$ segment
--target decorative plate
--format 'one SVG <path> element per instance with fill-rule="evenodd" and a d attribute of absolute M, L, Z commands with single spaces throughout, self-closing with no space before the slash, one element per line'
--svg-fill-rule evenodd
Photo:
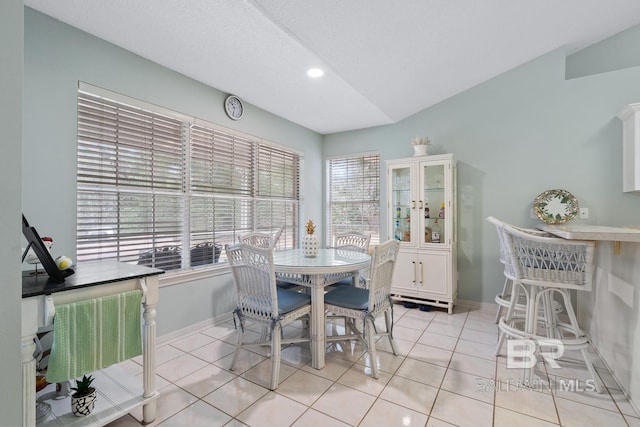
<path fill-rule="evenodd" d="M 548 224 L 559 224 L 567 222 L 576 217 L 578 213 L 579 207 L 577 199 L 568 191 L 559 189 L 548 190 L 538 195 L 533 202 L 534 211 L 537 217 Z"/>

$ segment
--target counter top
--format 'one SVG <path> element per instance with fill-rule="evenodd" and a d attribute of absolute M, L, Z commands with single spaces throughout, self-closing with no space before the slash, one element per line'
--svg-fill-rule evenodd
<path fill-rule="evenodd" d="M 536 228 L 566 239 L 581 240 L 611 241 L 618 242 L 640 242 L 640 228 L 591 225 L 569 224 L 556 225 L 542 224 Z"/>
<path fill-rule="evenodd" d="M 120 281 L 130 279 L 162 274 L 164 270 L 110 260 L 104 261 L 82 262 L 72 267 L 75 271 L 75 273 L 65 278 L 64 282 L 60 283 L 50 280 L 48 275 L 42 270 L 43 274 L 35 275 L 33 271 L 24 271 L 22 277 L 22 298 L 26 298 L 41 295 L 48 295 L 54 293 Z"/>

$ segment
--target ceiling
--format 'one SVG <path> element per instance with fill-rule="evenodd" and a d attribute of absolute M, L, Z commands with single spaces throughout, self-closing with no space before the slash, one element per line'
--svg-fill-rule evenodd
<path fill-rule="evenodd" d="M 25 5 L 219 90 L 237 95 L 247 102 L 319 133 L 325 134 L 394 123 L 525 62 L 564 45 L 570 53 L 640 23 L 640 0 L 628 0 L 336 0 L 25 0 Z M 305 73 L 311 66 L 325 69 L 323 78 L 311 79 Z"/>

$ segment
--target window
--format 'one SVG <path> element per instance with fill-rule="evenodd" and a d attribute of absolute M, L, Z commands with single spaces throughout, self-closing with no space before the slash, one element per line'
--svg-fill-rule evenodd
<path fill-rule="evenodd" d="M 333 245 L 333 239 L 336 233 L 354 231 L 371 234 L 371 244 L 377 244 L 380 240 L 380 164 L 379 153 L 367 153 L 344 157 L 327 159 L 327 231 L 326 242 L 327 246 Z"/>
<path fill-rule="evenodd" d="M 297 153 L 243 134 L 129 99 L 97 89 L 99 95 L 81 89 L 78 94 L 77 249 L 78 260 L 113 259 L 171 270 L 183 270 L 224 261 L 223 245 L 236 242 L 239 235 L 248 231 L 261 231 L 275 233 L 281 226 L 286 227 L 277 247 L 290 249 L 297 244 L 298 217 L 300 198 L 299 187 L 302 159 Z"/>

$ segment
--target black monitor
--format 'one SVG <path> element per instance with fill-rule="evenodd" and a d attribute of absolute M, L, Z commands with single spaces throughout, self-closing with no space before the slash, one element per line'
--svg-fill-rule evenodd
<path fill-rule="evenodd" d="M 33 249 L 40 262 L 51 279 L 60 283 L 64 282 L 65 278 L 75 273 L 74 270 L 69 268 L 70 269 L 62 270 L 58 269 L 57 265 L 51 254 L 44 244 L 36 229 L 30 226 L 23 213 L 22 218 L 22 228 L 23 234 L 28 242 L 28 245 L 25 250 L 22 257 L 23 262 L 30 248 Z"/>

